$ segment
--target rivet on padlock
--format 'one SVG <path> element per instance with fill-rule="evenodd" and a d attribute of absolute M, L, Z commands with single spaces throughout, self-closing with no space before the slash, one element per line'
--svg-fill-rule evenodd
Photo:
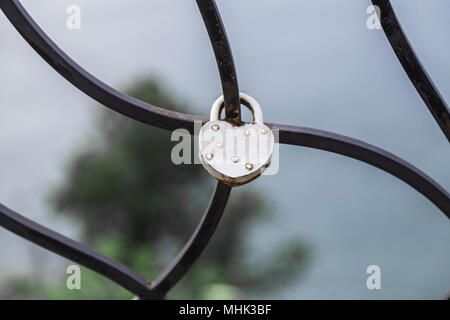
<path fill-rule="evenodd" d="M 230 186 L 238 186 L 249 182 L 259 177 L 270 164 L 274 146 L 274 136 L 272 132 L 263 122 L 263 116 L 261 108 L 257 101 L 247 94 L 240 93 L 240 99 L 241 103 L 248 107 L 252 114 L 253 118 L 253 122 L 244 124 L 240 126 L 236 126 L 224 120 L 220 120 L 220 114 L 224 106 L 224 100 L 223 96 L 219 97 L 214 103 L 211 110 L 210 119 L 201 129 L 199 133 L 199 156 L 204 167 L 212 176 Z"/>

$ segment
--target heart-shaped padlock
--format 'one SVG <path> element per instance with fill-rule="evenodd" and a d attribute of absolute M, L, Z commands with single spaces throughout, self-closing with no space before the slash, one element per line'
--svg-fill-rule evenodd
<path fill-rule="evenodd" d="M 211 110 L 210 119 L 201 129 L 199 133 L 199 156 L 203 165 L 212 176 L 230 186 L 238 186 L 249 182 L 259 177 L 270 164 L 274 146 L 274 136 L 272 132 L 263 122 L 263 116 L 261 108 L 257 101 L 247 94 L 240 93 L 240 97 L 241 103 L 248 107 L 253 116 L 253 122 L 244 124 L 239 127 L 219 118 L 224 105 L 224 100 L 223 96 L 219 97 L 214 103 Z"/>

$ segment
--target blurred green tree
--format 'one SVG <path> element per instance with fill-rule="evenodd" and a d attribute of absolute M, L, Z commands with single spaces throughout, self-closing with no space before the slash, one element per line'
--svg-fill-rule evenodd
<path fill-rule="evenodd" d="M 65 183 L 53 193 L 52 200 L 58 212 L 74 217 L 82 223 L 83 241 L 101 252 L 114 258 L 131 267 L 149 279 L 153 279 L 176 254 L 189 238 L 206 207 L 215 182 L 199 165 L 174 165 L 170 157 L 172 147 L 178 142 L 170 142 L 170 132 L 139 123 L 109 110 L 102 110 L 98 122 L 98 133 L 71 161 Z M 269 292 L 303 270 L 309 254 L 309 248 L 299 241 L 294 241 L 270 254 L 263 260 L 245 265 L 247 232 L 251 226 L 260 223 L 269 217 L 263 197 L 249 187 L 241 187 L 238 192 L 232 192 L 231 199 L 216 233 L 200 259 L 173 290 L 169 293 L 169 297 L 193 299 L 212 298 L 245 298 L 245 292 L 265 290 Z M 82 268 L 82 290 L 67 290 L 62 280 L 56 284 L 40 283 L 22 278 L 11 279 L 1 295 L 6 298 L 95 299 L 128 299 L 132 297 L 130 293 L 91 271 Z M 127 92 L 130 96 L 162 106 L 168 106 L 177 111 L 189 110 L 175 101 L 152 79 L 136 82 Z"/>

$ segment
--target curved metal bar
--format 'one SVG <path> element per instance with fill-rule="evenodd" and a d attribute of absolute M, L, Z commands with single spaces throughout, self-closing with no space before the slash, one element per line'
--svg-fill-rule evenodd
<path fill-rule="evenodd" d="M 89 73 L 85 70 L 62 51 L 45 33 L 30 16 L 18 0 L 0 0 L 0 7 L 8 19 L 21 35 L 40 56 L 54 69 L 61 75 L 76 87 L 86 94 L 100 103 L 126 116 L 160 128 L 171 130 L 183 127 L 193 132 L 193 121 L 200 118 L 191 115 L 179 113 L 154 106 L 126 95 L 110 87 Z"/>
<path fill-rule="evenodd" d="M 27 12 L 18 0 L 0 0 L 0 8 L 11 23 L 36 52 L 57 72 L 76 87 L 101 104 L 126 116 L 150 125 L 164 129 L 171 130 L 183 128 L 194 134 L 194 120 L 206 122 L 206 118 L 173 111 L 158 107 L 131 97 L 112 88 L 85 70 L 58 47 L 37 24 Z M 213 20 L 206 19 L 205 23 L 211 35 L 211 39 L 217 58 L 224 58 L 227 63 L 218 63 L 221 76 L 224 95 L 229 107 L 235 105 L 240 106 L 237 80 L 231 53 L 222 24 L 213 25 Z M 213 11 L 216 22 L 221 20 L 216 10 L 214 2 L 210 8 L 204 4 L 198 4 L 203 13 Z M 233 111 L 226 111 L 226 116 L 232 121 L 240 120 L 240 108 Z"/>
<path fill-rule="evenodd" d="M 271 125 L 272 129 L 280 130 L 279 139 L 281 143 L 314 148 L 332 152 L 356 159 L 371 165 L 389 173 L 403 181 L 421 193 L 439 208 L 450 220 L 450 194 L 431 178 L 413 165 L 390 153 L 382 149 L 359 140 L 329 132 L 320 130 L 302 127 L 282 125 Z"/>
<path fill-rule="evenodd" d="M 418 58 L 402 29 L 389 0 L 372 0 L 372 3 L 380 8 L 381 22 L 384 31 L 397 57 L 414 86 L 446 137 L 450 141 L 450 115 L 449 108 Z"/>
<path fill-rule="evenodd" d="M 225 102 L 225 118 L 229 121 L 239 126 L 241 120 L 239 91 L 236 71 L 230 45 L 218 10 L 214 0 L 196 0 L 198 6 L 209 35 L 210 39 L 215 55 L 221 79 L 222 88 Z"/>
<path fill-rule="evenodd" d="M 220 182 L 218 182 L 214 191 L 214 195 L 210 202 L 209 206 L 192 236 L 185 246 L 182 250 L 165 270 L 160 274 L 156 280 L 152 282 L 152 291 L 160 297 L 164 297 L 167 292 L 177 283 L 199 257 L 208 243 L 215 230 L 221 218 L 232 188 Z"/>
<path fill-rule="evenodd" d="M 184 248 L 167 268 L 160 275 L 153 284 L 149 284 L 145 279 L 132 270 L 116 261 L 97 252 L 81 244 L 32 221 L 0 204 L 0 226 L 26 239 L 31 242 L 99 273 L 145 300 L 150 299 L 162 299 L 165 295 L 195 262 L 203 251 L 219 223 L 228 200 L 231 188 L 218 182 L 206 211 L 196 230 Z"/>
<path fill-rule="evenodd" d="M 0 204 L 0 225 L 6 229 L 31 242 L 99 273 L 133 293 L 145 299 L 152 299 L 156 298 L 154 294 L 150 289 L 150 285 L 146 279 L 142 277 L 132 270 L 118 262 L 95 251 L 79 243 L 49 229 L 26 218 L 6 207 Z"/>

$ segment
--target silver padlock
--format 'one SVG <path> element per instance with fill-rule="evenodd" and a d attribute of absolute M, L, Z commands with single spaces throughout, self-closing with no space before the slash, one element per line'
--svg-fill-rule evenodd
<path fill-rule="evenodd" d="M 274 136 L 272 132 L 263 122 L 263 116 L 261 108 L 257 101 L 247 94 L 240 93 L 240 97 L 241 103 L 248 107 L 253 116 L 253 122 L 244 124 L 239 127 L 219 118 L 224 105 L 224 100 L 223 96 L 219 97 L 214 103 L 211 110 L 210 119 L 201 129 L 199 133 L 199 156 L 204 167 L 212 176 L 230 186 L 238 186 L 249 182 L 259 177 L 270 164 L 274 147 Z"/>

